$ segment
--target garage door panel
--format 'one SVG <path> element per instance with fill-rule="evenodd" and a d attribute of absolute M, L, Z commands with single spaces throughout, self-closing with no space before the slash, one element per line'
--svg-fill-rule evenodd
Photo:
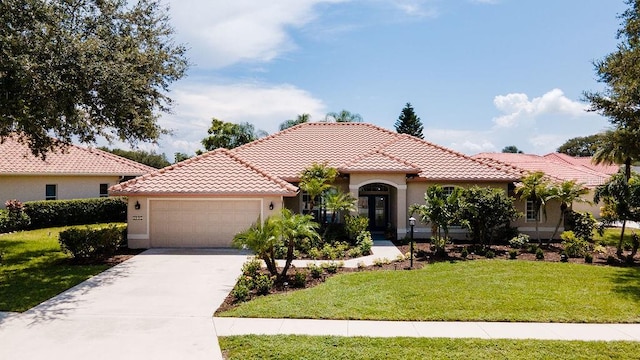
<path fill-rule="evenodd" d="M 261 202 L 258 198 L 249 200 L 150 200 L 150 235 L 152 247 L 229 247 L 234 235 L 250 226 L 260 217 Z"/>

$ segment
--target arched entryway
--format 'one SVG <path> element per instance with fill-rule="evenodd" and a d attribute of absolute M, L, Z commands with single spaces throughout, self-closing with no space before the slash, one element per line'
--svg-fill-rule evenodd
<path fill-rule="evenodd" d="M 367 217 L 369 218 L 369 229 L 372 231 L 385 231 L 390 225 L 390 202 L 391 188 L 389 185 L 381 183 L 373 183 L 360 186 L 358 194 L 358 211 L 360 216 Z"/>

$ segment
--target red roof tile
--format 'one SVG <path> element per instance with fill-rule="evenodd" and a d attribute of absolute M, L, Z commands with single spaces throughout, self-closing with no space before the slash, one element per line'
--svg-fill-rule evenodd
<path fill-rule="evenodd" d="M 26 145 L 21 143 L 12 137 L 6 137 L 0 145 L 0 175 L 102 175 L 137 176 L 152 172 L 156 169 L 116 155 L 97 149 L 71 145 L 66 148 L 47 153 L 45 160 L 34 156 Z"/>
<path fill-rule="evenodd" d="M 378 172 L 393 172 L 409 174 L 418 174 L 421 169 L 417 166 L 399 158 L 386 154 L 378 150 L 376 150 L 358 157 L 337 169 L 341 172 L 347 173 Z"/>
<path fill-rule="evenodd" d="M 584 183 L 587 187 L 592 188 L 603 183 L 610 177 L 610 173 L 598 171 L 598 167 L 581 165 L 585 162 L 584 158 L 578 158 L 568 159 L 564 156 L 542 156 L 531 154 L 499 153 L 481 153 L 473 156 L 473 157 L 489 164 L 503 163 L 513 166 L 527 172 L 541 171 L 552 178 L 562 181 L 569 180 L 574 180 L 580 183 Z"/>
<path fill-rule="evenodd" d="M 218 149 L 173 165 L 144 176 L 110 187 L 110 194 L 115 195 L 156 194 L 163 194 L 186 195 L 190 194 L 227 195 L 274 195 L 293 196 L 298 192 L 296 187 L 255 167 L 238 156 L 225 149 Z"/>
<path fill-rule="evenodd" d="M 599 164 L 597 165 L 592 162 L 592 157 L 573 157 L 566 154 L 558 153 L 551 153 L 544 156 L 546 158 L 548 158 L 554 161 L 565 162 L 574 165 L 583 166 L 599 172 L 612 175 L 618 172 L 621 166 L 613 164 L 611 165 Z"/>

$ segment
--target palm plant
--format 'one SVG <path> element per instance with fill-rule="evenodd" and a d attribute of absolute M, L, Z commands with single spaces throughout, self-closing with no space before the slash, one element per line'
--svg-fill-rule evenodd
<path fill-rule="evenodd" d="M 457 198 L 459 193 L 458 189 L 454 189 L 454 193 L 446 194 L 442 186 L 438 185 L 434 185 L 427 188 L 425 195 L 425 204 L 414 204 L 409 207 L 410 214 L 417 213 L 420 217 L 420 221 L 425 224 L 431 224 L 431 232 L 433 237 L 442 238 L 441 229 L 445 239 L 448 238 L 449 226 L 456 220 Z"/>
<path fill-rule="evenodd" d="M 521 199 L 532 201 L 534 205 L 535 219 L 535 228 L 537 240 L 539 245 L 543 245 L 539 233 L 539 222 L 541 209 L 544 214 L 546 219 L 546 199 L 548 196 L 550 187 L 549 182 L 545 177 L 544 172 L 537 171 L 539 172 L 533 172 L 521 179 L 521 182 L 517 183 L 515 189 L 515 193 L 519 195 Z"/>
<path fill-rule="evenodd" d="M 300 124 L 309 122 L 311 117 L 309 113 L 305 113 L 297 115 L 296 119 L 290 119 L 285 121 L 279 125 L 279 130 L 281 131 L 286 129 Z"/>
<path fill-rule="evenodd" d="M 264 261 L 269 272 L 273 275 L 277 275 L 277 270 L 275 249 L 280 240 L 279 235 L 280 231 L 279 224 L 275 221 L 275 217 L 269 217 L 263 222 L 259 220 L 249 228 L 235 235 L 232 241 L 232 245 L 237 248 L 247 248 L 254 252 L 256 256 Z"/>
<path fill-rule="evenodd" d="M 337 218 L 338 213 L 342 214 L 350 212 L 354 212 L 357 210 L 356 203 L 357 199 L 354 198 L 351 194 L 335 190 L 337 191 L 330 191 L 325 193 L 324 200 L 325 205 L 326 209 L 332 213 L 331 218 L 331 223 L 335 223 Z"/>
<path fill-rule="evenodd" d="M 332 187 L 331 182 L 332 184 L 338 174 L 337 169 L 330 167 L 328 167 L 326 163 L 313 163 L 311 166 L 302 171 L 300 178 L 299 188 L 307 193 L 309 197 L 309 213 L 313 210 L 316 204 L 316 199 L 326 191 Z"/>
<path fill-rule="evenodd" d="M 317 231 L 319 227 L 319 224 L 313 221 L 312 215 L 293 214 L 289 209 L 283 208 L 279 216 L 274 217 L 275 226 L 277 233 L 287 248 L 287 252 L 284 266 L 279 276 L 280 279 L 284 279 L 293 259 L 295 247 L 297 242 L 306 238 L 318 240 L 320 237 Z"/>
<path fill-rule="evenodd" d="M 640 143 L 640 135 L 639 131 L 620 127 L 615 130 L 609 130 L 601 134 L 597 149 L 592 160 L 596 164 L 623 164 L 625 168 L 625 178 L 628 182 L 631 176 L 631 167 L 632 163 L 640 158 L 638 143 Z"/>
<path fill-rule="evenodd" d="M 362 122 L 363 120 L 362 116 L 356 113 L 352 113 L 349 111 L 344 109 L 339 112 L 333 112 L 327 113 L 325 118 L 325 122 Z"/>
<path fill-rule="evenodd" d="M 574 202 L 590 202 L 587 200 L 582 198 L 581 195 L 585 195 L 590 191 L 582 184 L 578 184 L 574 179 L 569 181 L 565 181 L 558 185 L 552 186 L 545 201 L 555 200 L 560 202 L 560 217 L 552 235 L 549 241 L 553 240 L 557 233 L 561 224 L 563 223 L 567 210 L 572 210 L 572 206 Z"/>

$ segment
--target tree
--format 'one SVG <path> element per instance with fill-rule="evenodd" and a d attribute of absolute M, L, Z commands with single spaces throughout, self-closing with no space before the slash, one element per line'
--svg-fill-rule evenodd
<path fill-rule="evenodd" d="M 142 150 L 133 150 L 111 149 L 107 147 L 99 147 L 99 149 L 137 162 L 149 166 L 153 167 L 157 169 L 163 168 L 170 165 L 170 162 L 166 158 L 165 154 L 157 154 L 153 151 L 149 152 Z"/>
<path fill-rule="evenodd" d="M 515 220 L 519 215 L 513 204 L 513 198 L 510 197 L 501 189 L 474 186 L 463 190 L 459 196 L 459 201 L 458 220 L 470 233 L 474 240 L 479 240 L 482 244 L 491 245 L 492 239 L 500 230 L 508 227 L 511 221 Z"/>
<path fill-rule="evenodd" d="M 207 151 L 214 150 L 218 148 L 225 148 L 230 149 L 249 143 L 267 135 L 267 133 L 262 130 L 256 130 L 253 124 L 245 122 L 239 124 L 228 122 L 213 118 L 211 127 L 208 130 L 209 136 L 204 138 L 201 142 Z"/>
<path fill-rule="evenodd" d="M 276 245 L 280 242 L 278 224 L 274 217 L 269 217 L 263 223 L 260 219 L 249 228 L 235 235 L 232 241 L 232 245 L 237 248 L 247 248 L 254 252 L 256 256 L 264 261 L 269 272 L 274 276 L 278 275 L 275 251 Z"/>
<path fill-rule="evenodd" d="M 187 154 L 179 152 L 176 152 L 174 155 L 174 163 L 177 163 L 188 159 L 192 157 Z"/>
<path fill-rule="evenodd" d="M 279 130 L 281 131 L 286 129 L 300 124 L 309 122 L 311 117 L 310 114 L 304 113 L 303 114 L 297 115 L 297 118 L 284 121 L 284 122 L 279 125 Z"/>
<path fill-rule="evenodd" d="M 523 152 L 516 147 L 518 146 L 512 145 L 508 145 L 510 146 L 506 146 L 502 149 L 502 153 L 515 153 L 522 154 Z"/>
<path fill-rule="evenodd" d="M 579 157 L 589 157 L 594 155 L 599 145 L 601 134 L 595 134 L 584 137 L 578 137 L 572 138 L 568 140 L 557 149 L 557 152 L 566 154 L 570 156 Z"/>
<path fill-rule="evenodd" d="M 312 212 L 316 203 L 316 199 L 326 191 L 332 187 L 331 182 L 332 184 L 338 174 L 337 168 L 328 167 L 326 163 L 313 163 L 312 165 L 301 172 L 300 177 L 299 188 L 307 193 L 308 197 L 308 211 Z"/>
<path fill-rule="evenodd" d="M 612 163 L 625 164 L 626 169 L 625 178 L 630 179 L 631 163 L 640 159 L 640 84 L 637 80 L 640 76 L 640 0 L 626 0 L 629 8 L 618 17 L 622 20 L 622 28 L 618 30 L 617 38 L 621 40 L 617 50 L 607 55 L 604 59 L 594 62 L 599 82 L 606 84 L 602 92 L 585 92 L 584 96 L 590 103 L 590 110 L 598 113 L 608 118 L 613 128 L 605 133 L 594 155 L 594 162 L 608 164 Z"/>
<path fill-rule="evenodd" d="M 362 116 L 356 113 L 352 113 L 349 111 L 344 109 L 339 112 L 331 112 L 326 114 L 324 122 L 362 122 L 363 120 Z"/>
<path fill-rule="evenodd" d="M 625 174 L 619 173 L 614 175 L 604 184 L 597 187 L 594 194 L 594 202 L 597 203 L 601 200 L 604 202 L 603 221 L 609 224 L 616 221 L 622 221 L 622 228 L 617 250 L 617 254 L 621 256 L 625 230 L 627 221 L 640 221 L 640 176 L 634 173 L 627 179 Z"/>
<path fill-rule="evenodd" d="M 173 30 L 170 26 L 166 8 L 157 0 L 142 0 L 132 3 L 122 0 L 50 1 L 34 0 L 7 0 L 0 3 L 0 138 L 15 133 L 19 140 L 29 146 L 34 155 L 45 157 L 47 152 L 71 143 L 74 138 L 83 143 L 95 143 L 99 136 L 110 140 L 117 139 L 134 144 L 140 141 L 155 141 L 167 131 L 157 124 L 158 112 L 169 112 L 173 103 L 168 95 L 169 85 L 183 76 L 188 66 L 184 46 L 173 43 Z"/>
<path fill-rule="evenodd" d="M 423 126 L 419 117 L 415 113 L 413 108 L 408 101 L 403 109 L 398 119 L 395 124 L 395 128 L 398 133 L 402 133 L 411 135 L 422 139 L 424 138 L 423 131 Z"/>
<path fill-rule="evenodd" d="M 441 185 L 432 185 L 427 188 L 424 198 L 426 204 L 415 204 L 411 205 L 409 210 L 411 214 L 417 213 L 420 217 L 420 221 L 425 224 L 431 224 L 431 229 L 432 237 L 437 238 L 442 238 L 441 229 L 444 233 L 444 238 L 447 239 L 449 232 L 449 226 L 457 221 L 458 199 L 461 189 L 455 188 L 451 194 L 447 194 Z"/>
<path fill-rule="evenodd" d="M 554 239 L 559 229 L 565 218 L 566 212 L 572 210 L 572 206 L 574 202 L 589 202 L 580 196 L 586 195 L 590 191 L 583 184 L 579 184 L 574 180 L 568 180 L 556 185 L 551 186 L 546 201 L 555 200 L 560 203 L 560 217 L 552 235 L 550 241 Z"/>
<path fill-rule="evenodd" d="M 535 217 L 535 227 L 536 235 L 539 245 L 542 245 L 542 241 L 539 234 L 539 228 L 540 214 L 541 210 L 546 215 L 546 200 L 549 195 L 550 185 L 543 172 L 538 171 L 530 174 L 521 179 L 521 182 L 517 183 L 515 189 L 515 193 L 519 195 L 521 199 L 525 201 L 528 200 L 533 202 Z"/>
<path fill-rule="evenodd" d="M 313 221 L 313 215 L 293 214 L 289 209 L 283 208 L 278 216 L 274 217 L 276 228 L 284 246 L 287 248 L 285 263 L 279 275 L 280 280 L 284 279 L 288 270 L 291 265 L 294 255 L 294 251 L 297 244 L 306 238 L 313 240 L 319 240 L 320 236 L 317 232 L 319 224 Z"/>
<path fill-rule="evenodd" d="M 336 223 L 337 215 L 357 211 L 356 200 L 351 194 L 333 189 L 328 191 L 324 194 L 324 203 L 327 210 L 331 212 L 331 223 Z"/>

